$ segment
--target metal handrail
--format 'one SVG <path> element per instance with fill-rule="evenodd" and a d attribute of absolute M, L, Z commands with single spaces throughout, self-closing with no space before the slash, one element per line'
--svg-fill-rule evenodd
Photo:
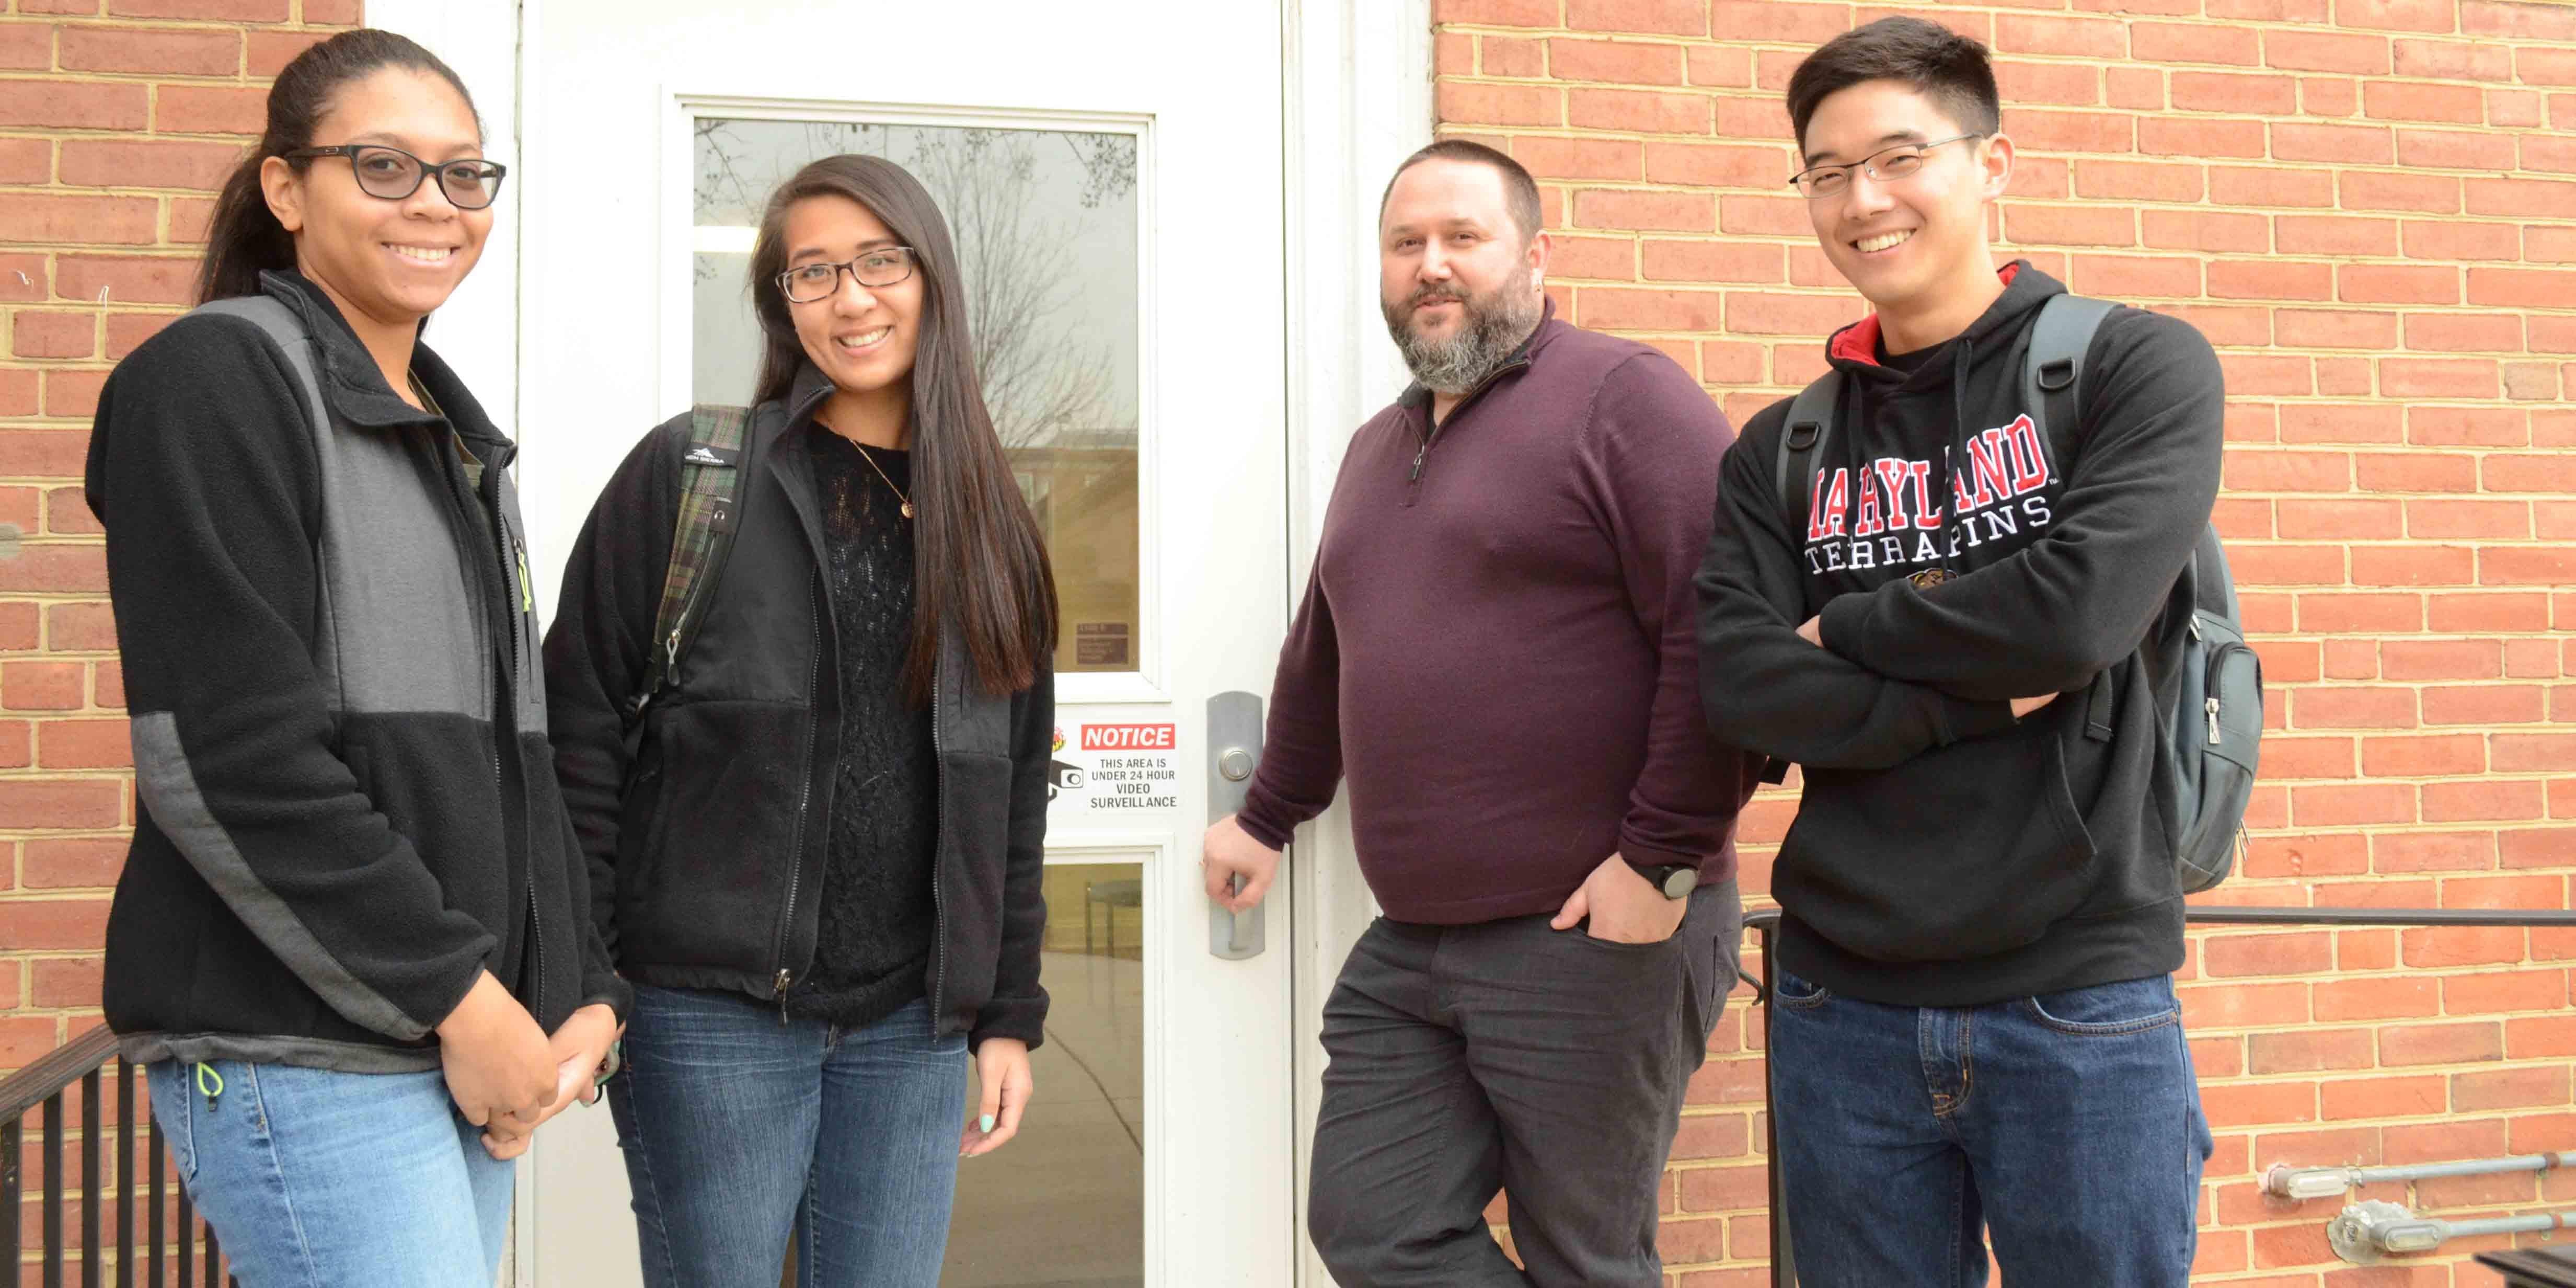
<path fill-rule="evenodd" d="M 2432 927 L 2576 927 L 2576 910 L 2306 908 L 2209 905 L 2185 907 L 2185 921 L 2197 925 L 2301 925 Z M 1770 1236 L 1770 1281 L 1774 1288 L 1798 1288 L 1785 1218 L 1785 1196 L 1778 1162 L 1777 1125 L 1766 1042 L 1762 1055 L 1766 1141 L 1766 1168 L 1769 1173 L 1771 1201 L 1766 1217 Z M 1761 978 L 1746 981 L 1754 990 L 1753 1004 L 1765 1008 L 1766 1018 L 1772 995 L 1770 990 L 1772 942 L 1783 914 L 1779 908 L 1748 911 L 1744 925 L 1756 938 Z"/>
<path fill-rule="evenodd" d="M 174 1184 L 163 1137 L 136 1085 L 141 1069 L 117 1056 L 117 1038 L 103 1023 L 0 1082 L 0 1285 L 22 1281 L 25 1115 L 41 1108 L 38 1144 L 41 1187 L 36 1271 L 42 1288 L 62 1288 L 70 1243 L 64 1232 L 66 1098 L 77 1084 L 80 1104 L 78 1275 L 82 1288 L 105 1288 L 113 1264 L 118 1287 L 195 1288 L 201 1264 L 207 1285 L 231 1284 L 214 1230 L 197 1219 L 186 1188 Z M 106 1068 L 112 1061 L 115 1102 L 114 1127 L 105 1115 Z M 104 1212 L 112 1206 L 116 1223 L 112 1251 L 103 1228 Z M 136 1206 L 147 1204 L 141 1249 L 137 1249 Z M 172 1190 L 176 1191 L 176 1231 L 169 1231 L 166 1215 Z M 111 1194 L 104 1179 L 112 1173 L 116 1182 Z M 137 1138 L 139 1121 L 149 1143 Z"/>

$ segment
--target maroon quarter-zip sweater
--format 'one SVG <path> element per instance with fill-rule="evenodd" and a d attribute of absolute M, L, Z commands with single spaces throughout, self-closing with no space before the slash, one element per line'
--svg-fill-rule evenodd
<path fill-rule="evenodd" d="M 1386 916 L 1411 923 L 1460 924 L 1553 911 L 1614 851 L 1635 863 L 1696 865 L 1710 882 L 1733 874 L 1732 824 L 1759 767 L 1709 740 L 1698 700 L 1693 573 L 1709 535 L 1719 463 L 1733 432 L 1693 377 L 1656 349 L 1568 327 L 1550 311 L 1513 361 L 1432 427 L 1429 392 L 1417 386 L 1362 427 L 1351 442 L 1330 502 L 1316 563 L 1278 665 L 1262 761 L 1239 819 L 1248 834 L 1274 847 L 1330 803 L 1340 779 L 1349 780 L 1359 864 Z"/>

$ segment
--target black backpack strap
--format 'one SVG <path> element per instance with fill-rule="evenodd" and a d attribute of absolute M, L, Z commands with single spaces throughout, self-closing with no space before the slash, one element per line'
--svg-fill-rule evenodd
<path fill-rule="evenodd" d="M 689 440 L 683 451 L 679 509 L 644 677 L 626 718 L 630 760 L 640 738 L 645 708 L 675 680 L 679 662 L 702 624 L 737 532 L 749 410 L 738 407 L 703 405 L 693 408 Z"/>
<path fill-rule="evenodd" d="M 1821 458 L 1821 448 L 1838 420 L 1842 375 L 1830 370 L 1801 390 L 1793 399 L 1780 436 L 1775 463 L 1775 492 L 1793 549 L 1803 544 L 1812 501 L 1813 470 L 1807 462 Z M 1784 782 L 1790 762 L 1775 755 L 1766 762 L 1761 777 L 1764 782 L 1776 785 Z"/>
<path fill-rule="evenodd" d="M 2033 327 L 2023 369 L 2024 405 L 2032 412 L 2041 441 L 2053 444 L 2073 442 L 2080 423 L 2080 382 L 2084 359 L 2100 326 L 2116 306 L 2113 302 L 2061 293 L 2045 301 Z M 2091 741 L 2108 741 L 2113 736 L 2114 694 L 2110 673 L 2099 673 L 2089 688 L 2085 733 Z M 2051 425 L 2058 427 L 2059 438 L 2050 439 Z M 2062 461 L 2073 454 L 2061 451 Z"/>

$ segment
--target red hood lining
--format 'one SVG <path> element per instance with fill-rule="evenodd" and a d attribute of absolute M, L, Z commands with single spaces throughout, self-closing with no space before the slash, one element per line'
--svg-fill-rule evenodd
<path fill-rule="evenodd" d="M 1879 315 L 1872 313 L 1834 335 L 1829 346 L 1829 357 L 1871 366 L 1880 366 L 1877 355 L 1881 332 Z M 1998 275 L 2005 286 L 2010 287 L 2023 262 L 2015 259 L 1998 270 Z"/>

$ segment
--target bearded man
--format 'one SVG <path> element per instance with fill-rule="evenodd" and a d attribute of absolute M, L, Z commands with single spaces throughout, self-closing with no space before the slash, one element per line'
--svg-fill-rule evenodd
<path fill-rule="evenodd" d="M 1362 935 L 1323 1011 L 1322 1040 L 1330 1056 L 1314 1147 L 1308 1229 L 1335 1280 L 1346 1285 L 1659 1286 L 1658 1183 L 1687 1085 L 1732 983 L 1741 923 L 1731 831 L 1760 766 L 1713 742 L 1700 715 L 1692 575 L 1706 543 L 1729 425 L 1696 380 L 1660 351 L 1558 321 L 1542 287 L 1551 249 L 1532 177 L 1508 155 L 1451 139 L 1414 153 L 1390 182 L 1379 217 L 1382 311 L 1416 383 L 1355 433 L 1341 468 L 1304 598 L 1280 655 L 1262 761 L 1241 814 L 1215 822 L 1204 841 L 1208 893 L 1239 911 L 1261 902 L 1291 836 L 1348 782 L 1359 863 L 1384 914 Z M 1483 1212 L 1506 1190 L 1518 1266 L 1487 1233 Z"/>

